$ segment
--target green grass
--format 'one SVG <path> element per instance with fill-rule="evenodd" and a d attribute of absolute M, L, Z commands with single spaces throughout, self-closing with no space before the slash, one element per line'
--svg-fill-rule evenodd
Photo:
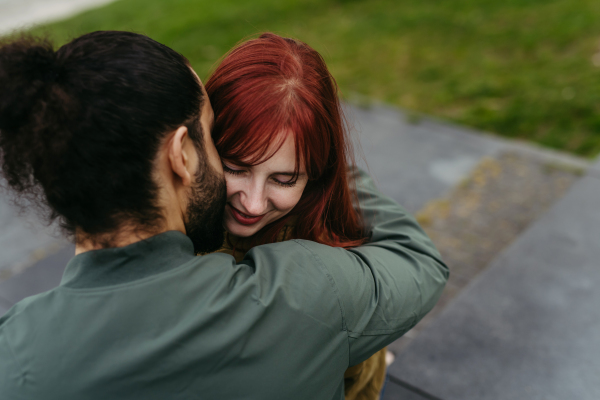
<path fill-rule="evenodd" d="M 105 7 L 44 28 L 60 43 L 83 33 L 101 29 L 131 30 L 144 33 L 176 49 L 188 57 L 201 77 L 206 77 L 221 55 L 242 38 L 267 30 L 302 39 L 322 53 L 347 99 L 373 99 L 401 106 L 414 112 L 434 115 L 504 136 L 523 139 L 586 156 L 593 156 L 600 152 L 600 12 L 600 0 L 346 0 L 260 0 L 244 1 L 222 0 L 122 0 Z"/>

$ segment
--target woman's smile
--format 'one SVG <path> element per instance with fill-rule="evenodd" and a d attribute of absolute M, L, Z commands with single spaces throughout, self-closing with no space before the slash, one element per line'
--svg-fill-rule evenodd
<path fill-rule="evenodd" d="M 230 204 L 227 204 L 229 207 L 231 213 L 235 220 L 239 223 L 243 225 L 252 225 L 260 221 L 266 214 L 266 213 L 258 216 L 254 216 L 246 214 L 243 213 L 234 207 Z"/>

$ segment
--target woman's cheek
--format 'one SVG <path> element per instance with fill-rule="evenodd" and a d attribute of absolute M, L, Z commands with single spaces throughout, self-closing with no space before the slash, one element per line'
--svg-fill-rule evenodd
<path fill-rule="evenodd" d="M 296 205 L 299 201 L 302 195 L 303 188 L 297 188 L 286 188 L 278 189 L 281 191 L 277 195 L 273 200 L 273 204 L 277 210 L 284 212 L 288 212 L 292 210 Z"/>
<path fill-rule="evenodd" d="M 240 191 L 241 185 L 240 178 L 227 174 L 226 177 L 227 197 L 228 199 L 236 193 Z"/>

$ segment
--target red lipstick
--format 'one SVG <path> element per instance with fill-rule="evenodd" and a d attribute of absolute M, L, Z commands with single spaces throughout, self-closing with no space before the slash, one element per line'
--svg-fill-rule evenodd
<path fill-rule="evenodd" d="M 259 216 L 253 216 L 242 213 L 231 205 L 229 205 L 231 212 L 232 215 L 237 222 L 243 225 L 252 225 L 256 223 L 261 220 L 264 216 L 264 214 Z"/>

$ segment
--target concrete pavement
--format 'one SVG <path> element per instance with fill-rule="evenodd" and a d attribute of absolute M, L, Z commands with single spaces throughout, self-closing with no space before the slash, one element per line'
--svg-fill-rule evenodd
<path fill-rule="evenodd" d="M 584 178 L 574 184 L 567 195 L 510 246 L 478 277 L 399 355 L 388 372 L 404 384 L 424 390 L 431 396 L 448 400 L 561 399 L 595 400 L 600 398 L 600 293 L 597 289 L 600 285 L 600 178 L 598 162 Z"/>
<path fill-rule="evenodd" d="M 541 148 L 525 142 L 511 141 L 466 128 L 430 118 L 422 118 L 416 121 L 404 112 L 393 107 L 382 105 L 376 105 L 369 108 L 350 106 L 346 108 L 351 132 L 359 144 L 357 160 L 361 165 L 366 166 L 360 155 L 361 149 L 367 162 L 366 167 L 374 177 L 381 190 L 393 198 L 414 214 L 428 202 L 441 197 L 467 177 L 472 170 L 484 157 L 495 157 L 503 153 L 511 153 L 553 164 L 557 164 L 585 170 L 590 167 L 590 163 L 586 160 L 563 153 Z"/>
<path fill-rule="evenodd" d="M 41 221 L 32 209 L 21 209 L 13 205 L 7 192 L 0 189 L 0 282 L 26 269 L 38 261 L 57 251 L 67 245 L 67 241 L 61 237 L 55 226 L 48 227 Z"/>
<path fill-rule="evenodd" d="M 66 245 L 56 252 L 44 258 L 10 279 L 0 282 L 0 316 L 7 312 L 12 305 L 25 298 L 34 294 L 45 292 L 59 285 L 65 267 L 68 262 L 74 255 L 74 245 Z"/>

